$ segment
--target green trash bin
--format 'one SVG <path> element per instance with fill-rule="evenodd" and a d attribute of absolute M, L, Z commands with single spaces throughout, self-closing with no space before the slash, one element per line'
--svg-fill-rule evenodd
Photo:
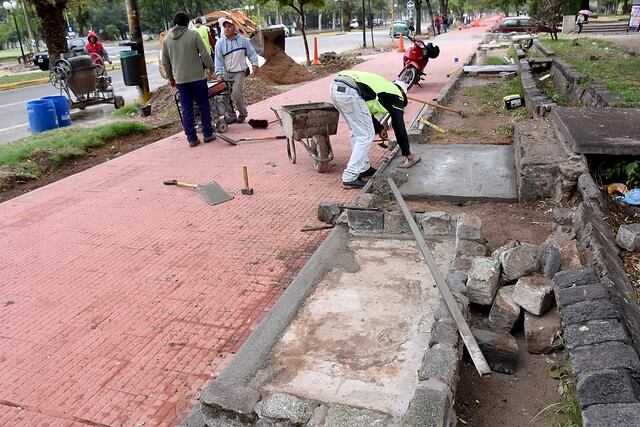
<path fill-rule="evenodd" d="M 138 52 L 134 50 L 128 50 L 126 51 L 120 51 L 119 55 L 121 63 L 123 78 L 125 86 L 138 86 L 140 79 L 140 74 L 139 65 Z"/>

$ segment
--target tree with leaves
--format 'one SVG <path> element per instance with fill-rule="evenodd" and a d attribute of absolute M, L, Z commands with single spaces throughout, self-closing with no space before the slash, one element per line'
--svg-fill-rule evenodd
<path fill-rule="evenodd" d="M 54 64 L 60 54 L 68 51 L 66 39 L 67 30 L 64 15 L 64 11 L 67 4 L 67 0 L 30 0 L 35 7 L 38 16 L 42 21 L 42 32 L 43 38 L 48 48 L 50 63 L 50 67 Z"/>
<path fill-rule="evenodd" d="M 558 27 L 561 23 L 564 6 L 564 0 L 530 0 L 529 5 L 529 13 L 534 24 L 539 28 L 548 32 L 554 40 L 558 40 Z"/>

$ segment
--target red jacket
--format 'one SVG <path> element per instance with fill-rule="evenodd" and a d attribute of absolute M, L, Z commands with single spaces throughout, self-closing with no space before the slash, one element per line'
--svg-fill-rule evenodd
<path fill-rule="evenodd" d="M 109 61 L 108 54 L 102 43 L 98 42 L 96 32 L 90 31 L 88 35 L 89 42 L 85 45 L 84 50 L 88 55 L 95 54 L 100 55 L 105 61 Z M 91 43 L 92 37 L 95 38 L 95 43 Z"/>

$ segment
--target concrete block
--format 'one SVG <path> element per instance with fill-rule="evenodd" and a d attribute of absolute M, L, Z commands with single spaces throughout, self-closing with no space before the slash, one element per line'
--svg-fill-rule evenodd
<path fill-rule="evenodd" d="M 627 341 L 627 335 L 624 326 L 616 319 L 608 319 L 604 320 L 596 320 L 581 324 L 567 325 L 565 329 L 565 340 L 568 348 L 573 349 L 579 347 L 614 341 Z"/>
<path fill-rule="evenodd" d="M 582 415 L 583 421 L 583 427 L 640 427 L 640 403 L 630 403 L 628 404 L 603 404 L 593 405 L 583 411 Z"/>
<path fill-rule="evenodd" d="M 469 300 L 474 303 L 485 305 L 491 305 L 496 292 L 498 288 L 500 273 L 500 264 L 498 260 L 488 257 L 476 257 L 472 259 L 472 265 L 468 275 L 467 287 Z"/>
<path fill-rule="evenodd" d="M 557 289 L 555 290 L 556 304 L 561 307 L 579 302 L 598 300 L 599 299 L 608 298 L 608 291 L 602 284 L 598 283 L 596 284 Z"/>
<path fill-rule="evenodd" d="M 418 371 L 418 378 L 421 382 L 430 378 L 439 380 L 446 384 L 450 389 L 454 389 L 458 379 L 458 371 L 459 365 L 458 352 L 443 348 L 430 348 L 425 353 L 422 360 L 421 365 Z"/>
<path fill-rule="evenodd" d="M 573 373 L 577 375 L 587 372 L 602 370 L 626 369 L 630 371 L 633 376 L 638 377 L 640 374 L 640 360 L 634 349 L 629 345 L 617 342 L 610 342 L 608 343 L 579 347 L 570 352 Z"/>
<path fill-rule="evenodd" d="M 486 244 L 486 239 L 483 237 L 481 232 L 482 222 L 480 218 L 474 215 L 463 213 L 458 218 L 456 229 L 456 240 L 467 240 L 474 241 L 479 243 Z"/>
<path fill-rule="evenodd" d="M 318 206 L 317 216 L 319 220 L 328 224 L 335 224 L 342 211 L 340 203 L 332 202 L 322 202 Z"/>
<path fill-rule="evenodd" d="M 579 376 L 577 384 L 577 394 L 578 400 L 582 408 L 597 404 L 624 403 L 635 403 L 639 402 L 640 394 L 640 384 L 637 379 L 633 378 L 627 370 L 603 370 L 602 371 L 588 372 Z"/>
<path fill-rule="evenodd" d="M 580 286 L 590 284 L 599 283 L 599 279 L 595 273 L 594 269 L 590 267 L 574 269 L 571 270 L 563 271 L 556 274 L 553 279 L 553 282 L 555 286 L 561 289 L 576 286 Z"/>
<path fill-rule="evenodd" d="M 510 332 L 520 316 L 521 312 L 521 307 L 517 304 L 515 302 L 512 297 L 515 285 L 502 287 L 498 290 L 488 317 L 489 326 L 493 329 L 498 329 Z"/>
<path fill-rule="evenodd" d="M 611 301 L 604 299 L 600 299 L 600 300 L 588 301 L 577 303 L 562 307 L 560 311 L 562 322 L 565 326 L 575 324 L 582 323 L 594 320 L 610 319 L 614 319 L 618 318 L 618 311 Z"/>
<path fill-rule="evenodd" d="M 502 270 L 505 281 L 510 282 L 538 271 L 540 266 L 542 251 L 539 246 L 526 243 L 522 243 L 518 246 L 504 252 L 501 257 Z"/>
<path fill-rule="evenodd" d="M 413 398 L 409 404 L 407 411 L 403 417 L 401 425 L 404 427 L 430 427 L 441 426 L 446 427 L 454 425 L 453 400 L 448 386 L 436 380 L 420 381 Z"/>
<path fill-rule="evenodd" d="M 444 212 L 426 212 L 418 217 L 420 225 L 421 225 L 425 238 L 436 236 L 450 235 L 451 223 L 451 219 L 450 215 Z"/>
<path fill-rule="evenodd" d="M 528 312 L 539 316 L 543 314 L 552 307 L 554 303 L 553 288 L 551 280 L 543 277 L 526 276 L 519 279 L 515 286 L 512 297 L 514 301 Z"/>
<path fill-rule="evenodd" d="M 558 350 L 562 347 L 561 336 L 562 329 L 558 310 L 555 308 L 546 313 L 542 316 L 538 316 L 525 312 L 524 319 L 524 328 L 527 351 L 533 354 L 546 354 Z"/>
<path fill-rule="evenodd" d="M 640 250 L 640 223 L 635 223 L 631 224 L 624 224 L 620 226 L 616 238 L 616 244 L 622 248 L 628 251 L 636 251 Z"/>
<path fill-rule="evenodd" d="M 337 404 L 329 406 L 325 419 L 325 427 L 332 427 L 379 426 L 381 427 L 386 425 L 389 416 L 381 413 L 366 409 L 355 408 L 350 406 Z"/>
<path fill-rule="evenodd" d="M 269 418 L 279 420 L 288 420 L 295 424 L 302 424 L 308 422 L 314 410 L 318 405 L 316 402 L 298 398 L 294 396 L 282 393 L 274 393 L 261 400 L 256 407 L 256 412 L 260 418 Z"/>
<path fill-rule="evenodd" d="M 472 332 L 478 343 L 490 367 L 494 371 L 509 374 L 513 374 L 516 368 L 518 357 L 518 346 L 514 337 L 505 332 L 498 332 L 483 328 L 472 328 Z"/>
<path fill-rule="evenodd" d="M 456 240 L 456 255 L 463 256 L 472 257 L 481 256 L 485 256 L 487 252 L 487 248 L 485 244 L 479 243 L 474 241 L 466 240 Z"/>
<path fill-rule="evenodd" d="M 543 275 L 547 278 L 552 279 L 559 270 L 560 269 L 562 260 L 560 251 L 556 247 L 550 246 L 543 246 L 542 248 L 541 267 Z"/>
<path fill-rule="evenodd" d="M 390 233 L 410 233 L 411 231 L 409 224 L 404 216 L 403 212 L 389 211 L 384 212 L 385 219 L 385 223 L 384 228 L 385 232 Z"/>
<path fill-rule="evenodd" d="M 357 232 L 371 232 L 375 233 L 384 231 L 385 219 L 384 211 L 371 211 L 347 210 L 347 218 L 348 224 L 351 230 Z"/>

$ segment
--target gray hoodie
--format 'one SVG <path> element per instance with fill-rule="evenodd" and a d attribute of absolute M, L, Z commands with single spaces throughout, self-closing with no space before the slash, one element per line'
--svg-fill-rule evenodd
<path fill-rule="evenodd" d="M 162 51 L 162 58 L 164 69 L 169 80 L 175 80 L 177 84 L 187 83 L 195 81 L 202 80 L 206 78 L 203 68 L 203 63 L 210 71 L 214 72 L 214 66 L 213 61 L 201 37 L 196 31 L 190 30 L 185 26 L 174 26 L 163 42 Z"/>

